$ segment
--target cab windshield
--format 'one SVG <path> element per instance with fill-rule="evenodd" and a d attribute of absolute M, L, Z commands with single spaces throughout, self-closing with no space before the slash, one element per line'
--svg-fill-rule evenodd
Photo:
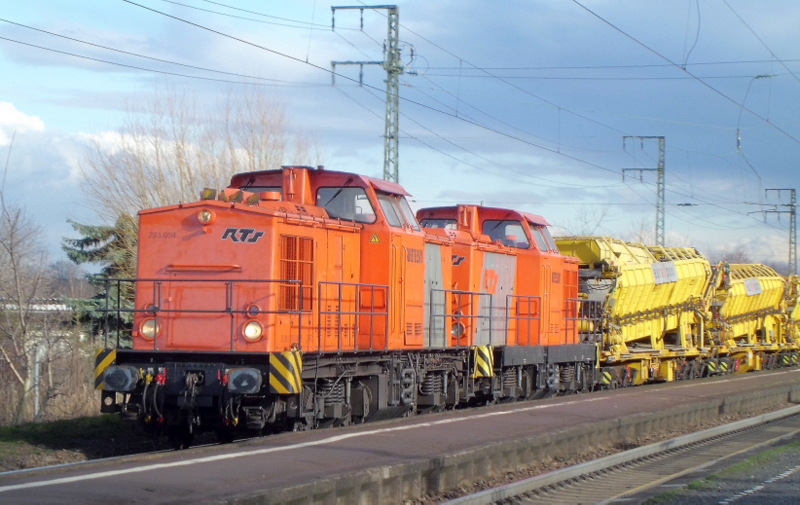
<path fill-rule="evenodd" d="M 457 223 L 455 219 L 443 218 L 426 218 L 428 219 L 423 219 L 420 223 L 423 228 L 433 228 L 453 230 L 457 229 Z"/>
<path fill-rule="evenodd" d="M 530 245 L 528 238 L 525 233 L 522 223 L 515 220 L 485 220 L 482 226 L 482 233 L 489 236 L 494 241 L 499 241 L 505 245 L 512 247 L 524 249 L 528 249 Z"/>
<path fill-rule="evenodd" d="M 547 227 L 539 225 L 529 222 L 533 235 L 538 247 L 542 251 L 557 251 L 558 249 Z"/>
<path fill-rule="evenodd" d="M 378 201 L 389 225 L 393 227 L 400 227 L 407 226 L 415 230 L 420 230 L 420 225 L 404 196 L 384 193 L 377 193 Z"/>
<path fill-rule="evenodd" d="M 361 223 L 374 223 L 376 219 L 375 210 L 371 203 L 364 189 L 357 187 L 327 187 L 318 189 L 317 194 L 317 205 L 325 208 L 331 218 L 353 221 Z"/>

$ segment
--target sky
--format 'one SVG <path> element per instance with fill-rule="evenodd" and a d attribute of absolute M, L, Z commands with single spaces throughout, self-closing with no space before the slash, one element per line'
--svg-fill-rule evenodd
<path fill-rule="evenodd" d="M 516 208 L 544 216 L 559 235 L 601 235 L 655 243 L 659 137 L 664 138 L 665 244 L 694 247 L 709 256 L 742 251 L 750 260 L 786 265 L 792 194 L 796 186 L 800 143 L 800 2 L 727 0 L 538 0 L 491 2 L 471 0 L 397 1 L 403 73 L 399 76 L 399 182 L 410 192 L 414 208 L 469 203 Z M 53 262 L 64 258 L 60 240 L 76 236 L 66 219 L 100 225 L 86 198 L 81 172 L 90 143 L 122 128 L 128 108 L 166 86 L 211 102 L 253 85 L 282 104 L 291 127 L 314 136 L 325 168 L 382 177 L 386 72 L 378 66 L 338 65 L 333 79 L 331 61 L 383 61 L 387 27 L 387 9 L 336 9 L 330 7 L 388 5 L 290 0 L 81 0 L 77 2 L 0 0 L 0 158 L 5 169 L 2 186 L 7 201 L 24 208 L 41 228 Z"/>

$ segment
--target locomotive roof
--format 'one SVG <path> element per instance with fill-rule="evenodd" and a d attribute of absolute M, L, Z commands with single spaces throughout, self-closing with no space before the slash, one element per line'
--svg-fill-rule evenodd
<path fill-rule="evenodd" d="M 510 213 L 517 214 L 535 225 L 544 226 L 550 226 L 550 223 L 542 216 L 526 212 L 510 209 L 475 205 L 474 207 L 478 208 L 482 214 L 487 213 Z M 458 206 L 444 206 L 442 207 L 432 207 L 421 209 L 420 212 L 435 211 L 452 211 L 453 213 L 457 213 Z"/>
<path fill-rule="evenodd" d="M 309 176 L 312 180 L 318 177 L 324 177 L 328 179 L 342 178 L 342 183 L 348 179 L 359 179 L 363 181 L 366 186 L 371 186 L 383 192 L 407 196 L 411 195 L 399 184 L 394 182 L 349 172 L 332 171 L 321 168 L 316 168 L 304 166 L 287 166 L 280 169 L 259 171 L 245 172 L 238 173 L 232 176 L 230 186 L 241 186 L 245 179 L 252 179 L 256 182 L 248 182 L 248 184 L 256 184 L 260 178 L 267 178 L 272 176 L 276 176 L 282 173 L 283 169 L 303 169 L 308 171 Z"/>

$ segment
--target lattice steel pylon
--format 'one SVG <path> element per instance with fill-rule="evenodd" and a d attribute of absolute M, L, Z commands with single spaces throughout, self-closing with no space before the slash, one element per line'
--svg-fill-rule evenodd
<path fill-rule="evenodd" d="M 797 275 L 797 240 L 796 217 L 796 210 L 797 206 L 796 199 L 796 190 L 789 188 L 783 188 L 779 189 L 765 189 L 765 196 L 769 197 L 770 192 L 776 192 L 779 199 L 783 192 L 788 192 L 790 197 L 790 203 L 777 204 L 788 208 L 788 210 L 768 210 L 764 213 L 774 213 L 778 214 L 785 213 L 789 213 L 790 217 L 789 232 L 788 275 Z"/>
<path fill-rule="evenodd" d="M 384 61 L 349 61 L 331 62 L 334 69 L 337 64 L 356 64 L 361 66 L 365 65 L 378 64 L 382 66 L 386 72 L 386 96 L 384 148 L 384 163 L 383 178 L 390 181 L 399 182 L 399 75 L 404 72 L 404 66 L 400 57 L 399 28 L 399 8 L 395 5 L 382 5 L 378 6 L 331 6 L 333 16 L 337 9 L 357 9 L 361 11 L 361 26 L 363 30 L 363 11 L 367 9 L 373 10 L 382 9 L 387 10 L 387 38 L 384 47 Z M 332 19 L 332 27 L 336 26 Z"/>
<path fill-rule="evenodd" d="M 656 245 L 661 246 L 665 245 L 665 136 L 623 136 L 623 144 L 626 139 L 638 139 L 642 141 L 650 139 L 658 140 L 659 152 L 657 169 L 632 168 L 623 169 L 623 180 L 626 171 L 637 171 L 641 173 L 645 171 L 657 171 L 657 192 L 655 232 L 656 236 Z"/>

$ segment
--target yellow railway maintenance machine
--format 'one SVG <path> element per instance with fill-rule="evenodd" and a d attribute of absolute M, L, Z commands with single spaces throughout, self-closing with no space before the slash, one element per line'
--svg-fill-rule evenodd
<path fill-rule="evenodd" d="M 796 301 L 791 301 L 792 284 L 770 267 L 759 264 L 736 264 L 722 263 L 715 268 L 714 280 L 710 283 L 706 297 L 709 301 L 709 335 L 712 346 L 712 352 L 708 359 L 709 367 L 719 367 L 709 372 L 728 373 L 732 367 L 737 371 L 759 370 L 797 364 L 797 343 L 791 324 L 787 324 L 797 310 Z M 787 310 L 787 303 L 794 303 L 794 307 Z"/>
<path fill-rule="evenodd" d="M 561 252 L 579 258 L 581 290 L 585 297 L 584 303 L 596 307 L 596 324 L 601 327 L 602 339 L 599 364 L 601 386 L 612 387 L 641 384 L 652 381 L 668 381 L 702 376 L 705 371 L 704 353 L 707 349 L 704 334 L 703 298 L 712 272 L 709 262 L 696 250 L 688 248 L 669 248 L 629 243 L 611 237 L 565 237 L 555 240 Z"/>

